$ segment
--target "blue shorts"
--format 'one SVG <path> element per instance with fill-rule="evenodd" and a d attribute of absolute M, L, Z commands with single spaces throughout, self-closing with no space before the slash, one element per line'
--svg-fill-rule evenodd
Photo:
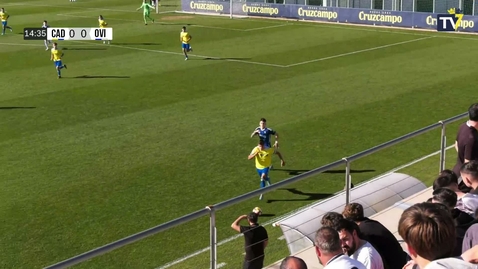
<path fill-rule="evenodd" d="M 61 60 L 59 61 L 54 61 L 55 65 L 55 67 L 61 67 L 62 65 L 62 61 Z"/>
<path fill-rule="evenodd" d="M 7 26 L 7 21 L 2 21 L 2 26 L 5 27 Z"/>
<path fill-rule="evenodd" d="M 268 173 L 270 168 L 269 167 L 260 169 L 256 168 L 256 169 L 260 177 L 262 177 L 262 174 L 266 174 L 266 178 L 268 178 Z"/>
<path fill-rule="evenodd" d="M 182 48 L 188 50 L 190 49 L 190 44 L 188 44 L 182 43 Z"/>

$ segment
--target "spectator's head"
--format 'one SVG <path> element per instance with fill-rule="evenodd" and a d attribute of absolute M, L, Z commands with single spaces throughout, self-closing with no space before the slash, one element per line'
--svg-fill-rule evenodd
<path fill-rule="evenodd" d="M 444 205 L 450 210 L 451 210 L 456 206 L 457 200 L 457 194 L 453 191 L 451 189 L 445 188 L 439 188 L 433 191 L 432 203 L 440 203 Z"/>
<path fill-rule="evenodd" d="M 335 256 L 342 253 L 341 243 L 338 234 L 336 230 L 330 227 L 321 227 L 317 232 L 315 238 L 315 243 L 314 241 L 317 256 L 320 264 L 325 265 Z"/>
<path fill-rule="evenodd" d="M 470 106 L 468 110 L 469 118 L 472 121 L 478 122 L 478 103 L 475 103 Z"/>
<path fill-rule="evenodd" d="M 474 189 L 478 188 L 478 161 L 471 161 L 462 165 L 460 172 L 461 176 L 465 185 Z"/>
<path fill-rule="evenodd" d="M 444 205 L 437 203 L 419 203 L 410 207 L 403 212 L 399 221 L 398 230 L 399 234 L 406 243 L 409 254 L 413 260 L 417 263 L 420 268 L 424 268 L 431 261 L 442 258 L 451 257 L 454 250 L 456 237 L 455 226 L 450 211 Z"/>
<path fill-rule="evenodd" d="M 321 225 L 324 227 L 330 227 L 336 230 L 337 225 L 340 220 L 344 218 L 340 213 L 334 212 L 328 212 L 322 216 Z"/>
<path fill-rule="evenodd" d="M 477 221 L 478 219 L 478 208 L 477 208 L 474 213 L 474 217 Z"/>
<path fill-rule="evenodd" d="M 343 213 L 342 212 L 343 217 L 347 219 L 355 222 L 359 222 L 363 221 L 365 217 L 364 214 L 364 210 L 362 205 L 358 203 L 352 203 L 345 206 Z"/>
<path fill-rule="evenodd" d="M 339 234 L 339 237 L 341 241 L 342 250 L 350 256 L 360 247 L 360 241 L 361 243 L 360 235 L 360 231 L 358 226 L 355 222 L 345 219 L 341 219 L 338 224 L 336 230 Z"/>
<path fill-rule="evenodd" d="M 252 212 L 247 215 L 247 218 L 250 225 L 257 224 L 258 222 L 258 217 L 259 215 L 253 212 Z"/>
<path fill-rule="evenodd" d="M 455 191 L 458 190 L 458 178 L 456 174 L 452 171 L 450 170 L 443 170 L 440 174 L 438 178 L 434 180 L 433 186 L 433 190 L 435 190 L 439 188 L 449 188 Z"/>
<path fill-rule="evenodd" d="M 292 256 L 287 256 L 282 262 L 280 266 L 280 269 L 307 269 L 307 266 L 305 262 L 300 258 Z"/>

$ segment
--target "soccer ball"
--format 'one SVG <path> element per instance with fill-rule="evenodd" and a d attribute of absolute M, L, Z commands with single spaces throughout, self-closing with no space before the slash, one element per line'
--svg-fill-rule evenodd
<path fill-rule="evenodd" d="M 262 211 L 260 207 L 256 207 L 251 211 L 254 213 L 258 215 L 261 215 L 262 213 Z"/>

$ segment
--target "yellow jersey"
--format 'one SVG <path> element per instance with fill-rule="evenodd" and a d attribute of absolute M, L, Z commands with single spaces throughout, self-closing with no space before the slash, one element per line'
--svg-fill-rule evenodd
<path fill-rule="evenodd" d="M 101 28 L 105 28 L 108 24 L 103 20 L 98 20 L 99 22 L 99 27 Z"/>
<path fill-rule="evenodd" d="M 51 49 L 51 54 L 53 58 L 53 61 L 60 61 L 62 56 L 62 51 L 58 49 Z"/>
<path fill-rule="evenodd" d="M 189 44 L 189 43 L 191 39 L 191 37 L 188 32 L 181 32 L 180 34 L 180 38 L 181 42 L 185 44 Z"/>
<path fill-rule="evenodd" d="M 1 21 L 7 21 L 7 20 L 9 16 L 6 12 L 0 12 L 0 17 Z"/>
<path fill-rule="evenodd" d="M 272 157 L 275 153 L 275 148 L 269 148 L 261 150 L 259 147 L 256 147 L 252 150 L 251 155 L 256 153 L 257 152 L 259 153 L 255 156 L 255 160 L 256 168 L 259 169 L 263 169 L 271 166 L 272 162 Z"/>

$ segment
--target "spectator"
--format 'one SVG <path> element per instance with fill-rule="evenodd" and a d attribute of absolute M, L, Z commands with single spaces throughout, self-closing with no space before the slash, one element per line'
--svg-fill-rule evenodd
<path fill-rule="evenodd" d="M 464 236 L 462 246 L 462 253 L 463 253 L 475 246 L 478 245 L 478 224 L 475 224 L 470 227 L 469 227 Z"/>
<path fill-rule="evenodd" d="M 244 234 L 245 242 L 245 252 L 246 252 L 243 269 L 262 269 L 265 255 L 264 251 L 268 243 L 268 235 L 266 229 L 262 226 L 258 224 L 258 214 L 252 212 L 248 215 L 244 215 L 239 217 L 232 223 L 231 227 L 238 232 Z M 242 219 L 247 219 L 250 226 L 240 226 L 239 224 Z"/>
<path fill-rule="evenodd" d="M 322 227 L 330 227 L 336 230 L 337 225 L 340 220 L 344 218 L 342 215 L 336 212 L 327 212 L 327 213 L 323 215 L 321 222 Z"/>
<path fill-rule="evenodd" d="M 367 269 L 364 265 L 357 261 L 343 254 L 343 253 L 339 236 L 336 230 L 330 227 L 321 227 L 317 232 L 315 238 L 315 247 L 317 256 L 320 264 L 324 266 L 324 269 Z"/>
<path fill-rule="evenodd" d="M 384 267 L 382 259 L 380 255 L 374 247 L 368 242 L 365 240 L 359 238 L 360 230 L 357 224 L 353 222 L 346 219 L 343 219 L 338 222 L 337 231 L 341 240 L 342 246 L 343 251 L 350 257 L 362 263 L 368 269 L 383 269 Z"/>
<path fill-rule="evenodd" d="M 471 264 L 460 259 L 453 258 L 448 259 L 454 250 L 454 240 L 456 236 L 454 223 L 450 213 L 444 205 L 437 203 L 420 203 L 410 207 L 403 212 L 399 221 L 398 230 L 400 235 L 406 243 L 409 252 L 415 264 L 422 269 L 448 268 L 463 269 L 468 269 L 475 268 Z"/>
<path fill-rule="evenodd" d="M 300 258 L 292 256 L 287 256 L 282 262 L 280 266 L 280 269 L 307 269 L 307 266 L 305 262 Z"/>
<path fill-rule="evenodd" d="M 449 170 L 443 170 L 438 178 L 434 181 L 433 186 L 433 190 L 440 188 L 447 188 L 453 190 L 457 195 L 457 202 L 455 208 L 460 210 L 471 215 L 475 213 L 475 212 L 478 207 L 478 195 L 470 193 L 465 193 L 460 190 L 458 186 L 458 177 L 453 171 Z"/>
<path fill-rule="evenodd" d="M 470 161 L 462 166 L 460 170 L 460 174 L 464 184 L 468 187 L 469 187 L 475 191 L 478 191 L 478 161 Z"/>
<path fill-rule="evenodd" d="M 469 227 L 475 223 L 475 219 L 468 214 L 461 211 L 455 208 L 457 197 L 456 193 L 451 190 L 447 188 L 438 188 L 433 193 L 433 203 L 440 203 L 446 206 L 450 212 L 452 217 L 454 221 L 456 233 L 456 242 L 455 249 L 452 254 L 455 256 L 461 255 L 462 251 L 462 246 L 464 237 L 466 232 Z"/>
<path fill-rule="evenodd" d="M 478 160 L 478 130 L 477 132 L 478 124 L 478 102 L 470 106 L 468 110 L 469 118 L 467 122 L 460 125 L 456 139 L 455 144 L 455 148 L 458 154 L 457 162 L 453 170 L 457 176 L 458 174 L 459 176 L 461 167 L 466 163 L 473 160 Z M 465 186 L 460 182 L 460 189 Z"/>
<path fill-rule="evenodd" d="M 393 234 L 385 227 L 377 221 L 364 217 L 364 210 L 362 205 L 358 203 L 352 203 L 346 206 L 342 214 L 347 219 L 353 221 L 360 227 L 361 238 L 369 242 L 379 253 L 383 261 L 385 269 L 402 269 L 407 262 L 407 258 L 406 254 Z"/>

